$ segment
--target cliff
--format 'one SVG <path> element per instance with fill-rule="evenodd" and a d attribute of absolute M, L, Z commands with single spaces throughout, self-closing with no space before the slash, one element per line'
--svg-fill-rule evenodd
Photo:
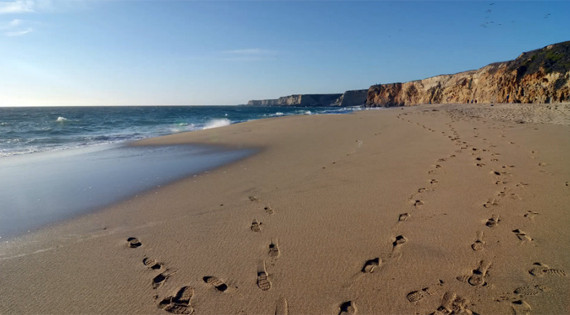
<path fill-rule="evenodd" d="M 276 99 L 252 100 L 248 101 L 248 105 L 253 106 L 333 106 L 341 96 L 343 94 L 298 94 L 294 95 L 286 96 Z"/>
<path fill-rule="evenodd" d="M 366 102 L 368 92 L 369 91 L 365 89 L 363 90 L 349 90 L 342 94 L 337 100 L 335 104 L 335 105 L 342 106 L 353 106 L 364 105 Z"/>
<path fill-rule="evenodd" d="M 366 106 L 373 107 L 406 106 L 431 103 L 469 103 L 473 102 L 482 103 L 557 103 L 570 101 L 570 41 L 551 45 L 540 49 L 524 53 L 514 60 L 505 62 L 493 63 L 477 70 L 468 71 L 450 75 L 441 75 L 421 80 L 399 83 L 373 85 L 367 91 Z"/>

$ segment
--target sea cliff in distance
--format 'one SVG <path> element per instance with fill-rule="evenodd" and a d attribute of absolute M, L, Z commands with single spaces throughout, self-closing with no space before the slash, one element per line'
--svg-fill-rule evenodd
<path fill-rule="evenodd" d="M 441 103 L 553 103 L 570 102 L 570 41 L 549 45 L 544 48 L 522 53 L 517 59 L 509 61 L 493 63 L 479 69 L 446 75 L 440 75 L 424 79 L 402 83 L 393 83 L 372 85 L 368 89 L 347 91 L 342 94 L 300 94 L 282 97 L 277 99 L 255 100 L 248 101 L 248 105 L 257 106 L 356 106 L 361 105 L 369 107 L 411 106 L 420 104 Z"/>

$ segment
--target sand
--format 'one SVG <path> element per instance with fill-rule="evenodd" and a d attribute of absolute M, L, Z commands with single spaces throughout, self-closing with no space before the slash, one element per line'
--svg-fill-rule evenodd
<path fill-rule="evenodd" d="M 104 313 L 287 314 L 427 314 L 470 313 L 489 314 L 566 314 L 570 312 L 570 245 L 570 133 L 568 105 L 527 107 L 476 105 L 435 105 L 363 111 L 347 115 L 298 116 L 253 121 L 226 127 L 145 140 L 138 145 L 185 143 L 217 144 L 235 148 L 257 148 L 260 152 L 244 160 L 162 187 L 97 212 L 75 218 L 0 245 L 0 313 Z"/>

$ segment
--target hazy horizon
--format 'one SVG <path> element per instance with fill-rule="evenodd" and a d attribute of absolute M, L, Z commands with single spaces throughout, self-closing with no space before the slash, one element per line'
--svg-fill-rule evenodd
<path fill-rule="evenodd" d="M 124 1 L 17 0 L 0 2 L 0 106 L 52 106 L 239 105 L 253 99 L 275 98 L 293 94 L 322 93 L 341 93 L 347 90 L 364 89 L 376 83 L 403 82 L 476 69 L 491 63 L 515 59 L 522 52 L 569 40 L 570 21 L 564 12 L 570 12 L 570 2 L 545 1 L 537 2 L 483 1 L 444 2 L 334 1 Z"/>

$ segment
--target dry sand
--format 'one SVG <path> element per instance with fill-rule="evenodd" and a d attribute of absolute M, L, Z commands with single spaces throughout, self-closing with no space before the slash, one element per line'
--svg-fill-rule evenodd
<path fill-rule="evenodd" d="M 168 185 L 98 212 L 77 218 L 0 245 L 0 313 L 119 313 L 274 314 L 309 314 L 370 313 L 393 314 L 465 313 L 494 314 L 570 314 L 570 244 L 570 145 L 569 106 L 525 108 L 508 105 L 481 105 L 426 106 L 357 112 L 349 115 L 298 116 L 255 121 L 226 127 L 147 140 L 138 144 L 201 143 L 260 148 L 259 154 L 209 172 Z"/>

